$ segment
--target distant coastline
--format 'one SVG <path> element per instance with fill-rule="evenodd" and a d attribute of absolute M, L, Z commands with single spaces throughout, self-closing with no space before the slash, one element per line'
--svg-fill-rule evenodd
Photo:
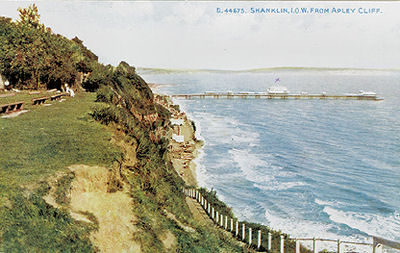
<path fill-rule="evenodd" d="M 142 74 L 161 74 L 184 73 L 201 73 L 205 72 L 218 73 L 254 73 L 261 72 L 284 71 L 384 71 L 382 72 L 391 71 L 400 71 L 400 69 L 391 69 L 369 68 L 347 68 L 315 67 L 278 67 L 260 68 L 237 70 L 210 69 L 176 69 L 162 68 L 142 67 L 138 67 L 137 70 Z"/>

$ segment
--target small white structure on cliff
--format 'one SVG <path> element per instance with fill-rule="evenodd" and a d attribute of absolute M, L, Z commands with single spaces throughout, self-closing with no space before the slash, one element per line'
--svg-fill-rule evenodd
<path fill-rule="evenodd" d="M 172 139 L 178 143 L 184 143 L 184 137 L 185 136 L 181 135 L 172 134 Z"/>
<path fill-rule="evenodd" d="M 170 121 L 172 125 L 176 125 L 181 126 L 184 124 L 184 120 L 182 119 L 175 119 L 171 118 Z"/>

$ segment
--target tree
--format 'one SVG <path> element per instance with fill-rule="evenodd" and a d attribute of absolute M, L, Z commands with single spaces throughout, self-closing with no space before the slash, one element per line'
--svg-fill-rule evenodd
<path fill-rule="evenodd" d="M 94 67 L 98 65 L 98 57 L 92 52 L 84 46 L 82 41 L 76 36 L 72 41 L 63 36 L 52 33 L 51 29 L 46 27 L 40 23 L 40 16 L 37 8 L 34 4 L 24 9 L 18 9 L 19 13 L 19 20 L 13 23 L 11 19 L 0 17 L 0 74 L 3 74 L 15 87 L 23 89 L 55 88 L 60 89 L 64 83 L 75 84 L 77 79 L 82 75 L 78 72 L 87 73 L 92 72 Z"/>
<path fill-rule="evenodd" d="M 34 4 L 26 8 L 23 9 L 18 7 L 19 17 L 18 23 L 23 26 L 26 26 L 32 28 L 39 29 L 43 29 L 46 27 L 42 24 L 40 24 L 40 15 L 37 6 Z"/>

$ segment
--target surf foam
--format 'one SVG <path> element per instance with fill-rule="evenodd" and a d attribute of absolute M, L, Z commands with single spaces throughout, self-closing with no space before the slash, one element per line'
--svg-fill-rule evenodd
<path fill-rule="evenodd" d="M 374 214 L 362 214 L 354 212 L 346 212 L 332 208 L 332 207 L 327 206 L 322 210 L 328 214 L 330 219 L 334 222 L 344 224 L 348 226 L 359 230 L 372 236 L 373 235 L 389 239 L 390 240 L 400 240 L 400 216 L 397 211 L 387 216 L 380 215 Z"/>

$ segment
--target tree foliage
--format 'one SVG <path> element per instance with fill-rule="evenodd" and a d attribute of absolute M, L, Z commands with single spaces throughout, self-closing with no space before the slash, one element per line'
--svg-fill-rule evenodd
<path fill-rule="evenodd" d="M 27 8 L 21 9 L 23 8 L 18 8 L 19 16 L 18 24 L 22 25 L 20 26 L 24 26 L 31 27 L 37 29 L 44 29 L 44 25 L 40 23 L 40 15 L 37 6 L 34 4 Z"/>
<path fill-rule="evenodd" d="M 60 89 L 64 83 L 68 83 L 71 87 L 75 84 L 79 73 L 91 73 L 94 65 L 99 65 L 97 56 L 84 46 L 82 41 L 76 37 L 70 40 L 60 35 L 52 33 L 51 29 L 46 27 L 40 23 L 40 16 L 37 6 L 34 4 L 24 9 L 18 9 L 19 13 L 19 20 L 15 22 L 8 18 L 0 17 L 0 73 L 4 75 L 14 87 L 22 89 L 56 88 Z"/>

